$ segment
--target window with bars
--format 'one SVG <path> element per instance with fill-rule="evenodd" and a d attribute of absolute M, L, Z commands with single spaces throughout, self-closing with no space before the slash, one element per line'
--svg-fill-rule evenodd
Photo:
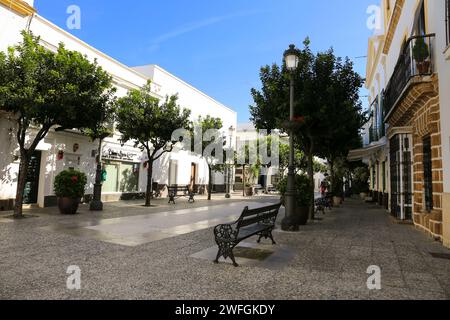
<path fill-rule="evenodd" d="M 423 140 L 423 158 L 424 180 L 425 206 L 425 208 L 429 213 L 433 208 L 433 190 L 432 167 L 432 158 L 431 143 L 431 139 L 432 138 L 428 137 Z"/>

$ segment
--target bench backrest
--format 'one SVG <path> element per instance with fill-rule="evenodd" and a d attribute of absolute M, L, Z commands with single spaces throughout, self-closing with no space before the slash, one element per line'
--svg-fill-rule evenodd
<path fill-rule="evenodd" d="M 281 203 L 277 204 L 250 210 L 248 207 L 245 207 L 238 221 L 237 226 L 238 229 L 252 225 L 257 223 L 266 222 L 275 223 L 275 220 L 278 215 L 280 207 L 281 207 Z"/>
<path fill-rule="evenodd" d="M 168 191 L 172 193 L 183 192 L 187 192 L 189 191 L 189 187 L 187 186 L 169 186 L 168 189 Z"/>

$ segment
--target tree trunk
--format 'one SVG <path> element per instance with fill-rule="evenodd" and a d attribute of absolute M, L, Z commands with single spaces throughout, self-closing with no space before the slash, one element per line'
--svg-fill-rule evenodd
<path fill-rule="evenodd" d="M 245 165 L 241 166 L 243 167 L 243 197 L 247 196 L 246 195 L 245 191 L 246 187 L 246 173 L 245 169 L 246 169 Z"/>
<path fill-rule="evenodd" d="M 148 163 L 148 171 L 147 180 L 146 197 L 145 207 L 149 207 L 151 206 L 152 190 L 152 184 L 153 166 L 153 160 L 149 160 Z"/>
<path fill-rule="evenodd" d="M 22 206 L 23 204 L 24 192 L 28 170 L 28 166 L 30 158 L 27 151 L 21 149 L 21 158 L 19 168 L 19 172 L 18 176 L 16 196 L 15 200 L 14 213 L 14 218 L 23 218 L 23 210 Z"/>
<path fill-rule="evenodd" d="M 335 178 L 334 167 L 334 160 L 332 159 L 329 160 L 330 172 L 330 188 L 329 192 L 334 193 L 334 189 L 333 191 Z"/>
<path fill-rule="evenodd" d="M 309 215 L 311 220 L 314 220 L 315 216 L 314 215 L 315 197 L 314 190 L 314 170 L 313 163 L 314 159 L 313 154 L 311 148 L 310 149 L 307 156 L 308 158 L 308 168 L 307 168 L 309 180 L 310 180 L 310 192 L 312 196 L 311 198 L 311 202 L 309 210 Z"/>
<path fill-rule="evenodd" d="M 207 193 L 208 191 L 208 201 L 209 201 L 213 198 L 211 197 L 212 191 L 212 170 L 211 166 L 208 165 L 208 171 L 209 175 L 208 188 Z"/>

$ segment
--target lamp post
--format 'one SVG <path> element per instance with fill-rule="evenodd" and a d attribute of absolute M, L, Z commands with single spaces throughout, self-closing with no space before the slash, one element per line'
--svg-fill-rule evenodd
<path fill-rule="evenodd" d="M 298 230 L 298 224 L 296 221 L 296 197 L 295 174 L 295 169 L 294 164 L 295 160 L 293 131 L 290 125 L 289 132 L 289 143 L 290 151 L 289 158 L 288 177 L 287 190 L 285 196 L 285 202 L 286 216 L 282 223 L 282 230 L 289 231 Z M 290 73 L 290 119 L 291 125 L 294 121 L 294 72 L 298 69 L 299 60 L 298 51 L 295 47 L 295 45 L 290 45 L 289 49 L 284 52 L 284 59 L 287 69 Z"/>
<path fill-rule="evenodd" d="M 94 187 L 94 192 L 93 199 L 90 203 L 90 210 L 93 211 L 102 211 L 103 209 L 103 204 L 101 200 L 102 186 L 102 148 L 103 138 L 100 138 L 99 141 L 98 157 L 97 161 L 98 161 L 97 165 L 95 182 Z"/>
<path fill-rule="evenodd" d="M 228 199 L 231 198 L 231 183 L 232 169 L 231 164 L 228 164 L 227 167 L 227 192 L 225 197 Z M 233 146 L 233 145 L 232 141 L 235 129 L 232 125 L 229 129 L 230 146 L 230 150 L 232 150 Z"/>

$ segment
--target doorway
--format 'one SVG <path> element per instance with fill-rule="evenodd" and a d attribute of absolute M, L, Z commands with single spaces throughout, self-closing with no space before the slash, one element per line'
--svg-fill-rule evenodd
<path fill-rule="evenodd" d="M 24 194 L 23 203 L 26 204 L 36 204 L 38 201 L 39 178 L 40 174 L 41 160 L 42 153 L 41 151 L 35 151 L 32 155 L 30 160 L 28 164 L 28 169 L 25 186 L 24 190 Z"/>
<path fill-rule="evenodd" d="M 191 170 L 190 183 L 189 187 L 191 191 L 194 191 L 195 189 L 197 174 L 197 165 L 195 163 L 191 163 Z"/>
<path fill-rule="evenodd" d="M 413 194 L 412 191 L 412 150 L 411 146 L 412 138 L 410 134 L 400 134 L 393 137 L 390 141 L 391 187 L 391 214 L 399 220 L 412 220 L 412 215 Z"/>

